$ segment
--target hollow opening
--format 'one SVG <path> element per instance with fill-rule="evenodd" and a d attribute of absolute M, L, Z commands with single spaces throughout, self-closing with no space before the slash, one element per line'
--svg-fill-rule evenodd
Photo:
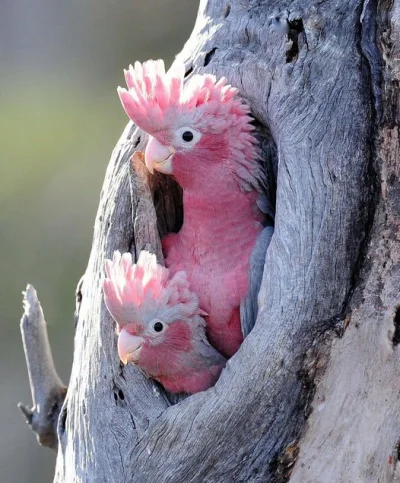
<path fill-rule="evenodd" d="M 135 142 L 133 146 L 135 148 L 138 146 L 141 141 L 141 137 L 139 136 L 138 136 L 136 141 Z"/>
<path fill-rule="evenodd" d="M 398 306 L 395 313 L 394 320 L 393 319 L 395 329 L 394 332 L 392 342 L 394 347 L 400 343 L 400 306 Z"/>
<path fill-rule="evenodd" d="M 231 10 L 231 6 L 228 4 L 226 7 L 224 14 L 224 18 L 227 18 L 229 15 Z"/>
<path fill-rule="evenodd" d="M 190 67 L 186 72 L 184 76 L 186 79 L 193 71 L 193 67 Z"/>
<path fill-rule="evenodd" d="M 215 46 L 214 48 L 209 51 L 206 55 L 204 61 L 204 67 L 206 67 L 210 62 L 214 56 L 217 49 Z"/>
<path fill-rule="evenodd" d="M 61 411 L 58 422 L 58 433 L 59 435 L 63 435 L 65 433 L 67 416 L 67 408 L 65 404 Z"/>
<path fill-rule="evenodd" d="M 288 26 L 289 30 L 287 36 L 288 42 L 290 43 L 290 47 L 286 52 L 286 62 L 289 63 L 297 60 L 300 48 L 299 45 L 299 36 L 304 33 L 304 27 L 302 19 L 295 19 L 288 22 Z"/>
<path fill-rule="evenodd" d="M 183 222 L 183 196 L 182 188 L 172 177 L 156 172 L 150 179 L 150 183 L 153 194 L 153 200 L 157 216 L 157 225 L 159 234 L 161 239 L 169 233 L 177 233 L 181 229 Z"/>

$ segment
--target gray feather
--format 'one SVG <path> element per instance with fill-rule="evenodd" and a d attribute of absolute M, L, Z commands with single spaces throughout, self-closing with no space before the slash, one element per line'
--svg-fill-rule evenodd
<path fill-rule="evenodd" d="M 257 203 L 259 208 L 266 216 L 268 221 L 273 223 L 275 217 L 276 185 L 278 166 L 278 158 L 276 145 L 268 128 L 255 121 L 253 124 L 257 126 L 257 136 L 262 155 L 259 161 L 260 167 L 258 182 L 258 189 L 260 192 L 260 196 Z"/>
<path fill-rule="evenodd" d="M 271 241 L 274 230 L 273 226 L 266 226 L 261 233 L 257 241 L 251 256 L 249 274 L 249 289 L 247 297 L 241 305 L 240 310 L 242 331 L 245 338 L 249 334 L 254 326 L 258 311 L 258 297 L 263 275 L 266 252 Z"/>
<path fill-rule="evenodd" d="M 242 331 L 245 338 L 248 335 L 254 326 L 258 311 L 258 295 L 262 280 L 266 253 L 272 237 L 274 229 L 270 224 L 273 224 L 275 216 L 276 184 L 278 165 L 278 158 L 276 145 L 268 128 L 262 125 L 255 119 L 253 123 L 257 128 L 257 136 L 261 152 L 259 176 L 256 189 L 260 192 L 260 196 L 257 202 L 259 209 L 266 215 L 266 226 L 260 235 L 254 249 L 250 260 L 249 279 L 249 290 L 246 300 L 242 302 L 240 309 Z"/>

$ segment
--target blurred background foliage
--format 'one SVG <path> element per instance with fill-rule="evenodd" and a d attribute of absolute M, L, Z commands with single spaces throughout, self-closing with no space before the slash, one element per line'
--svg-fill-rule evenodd
<path fill-rule="evenodd" d="M 31 403 L 29 386 L 19 331 L 19 320 L 22 314 L 21 293 L 27 282 L 34 284 L 44 309 L 57 368 L 64 382 L 68 381 L 72 360 L 74 329 L 73 320 L 75 287 L 85 269 L 91 246 L 92 228 L 104 174 L 111 152 L 127 121 L 116 94 L 116 86 L 124 84 L 123 70 L 131 61 L 164 58 L 168 65 L 187 39 L 192 29 L 198 6 L 198 0 L 0 0 L 0 266 L 2 275 L 0 283 L 0 482 L 5 483 L 44 483 L 52 481 L 55 456 L 50 450 L 39 447 L 16 407 L 18 401 Z"/>

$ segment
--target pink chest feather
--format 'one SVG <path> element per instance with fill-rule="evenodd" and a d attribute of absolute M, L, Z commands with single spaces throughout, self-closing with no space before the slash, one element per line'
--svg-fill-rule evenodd
<path fill-rule="evenodd" d="M 243 339 L 241 331 L 239 310 L 240 304 L 247 296 L 250 257 L 258 236 L 262 229 L 261 216 L 255 208 L 257 193 L 240 193 L 236 198 L 216 202 L 208 199 L 210 205 L 204 206 L 204 202 L 186 195 L 185 205 L 185 219 L 181 232 L 166 237 L 163 241 L 163 247 L 166 254 L 166 265 L 173 271 L 183 270 L 187 272 L 191 288 L 199 296 L 201 308 L 210 315 L 206 317 L 208 337 L 212 344 L 226 356 L 231 356 L 237 351 Z"/>

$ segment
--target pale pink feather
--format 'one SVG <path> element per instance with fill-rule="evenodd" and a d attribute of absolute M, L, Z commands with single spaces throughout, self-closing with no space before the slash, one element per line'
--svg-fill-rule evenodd
<path fill-rule="evenodd" d="M 242 114 L 249 111 L 247 107 L 240 99 L 235 99 L 238 90 L 228 84 L 226 78 L 216 79 L 212 74 L 200 75 L 194 75 L 184 84 L 185 65 L 177 59 L 166 74 L 163 60 L 150 60 L 142 64 L 137 62 L 126 71 L 124 71 L 128 89 L 118 87 L 118 93 L 124 108 L 130 118 L 141 128 L 150 134 L 159 131 L 174 122 L 178 116 L 187 113 L 196 107 L 193 122 L 198 123 L 207 112 L 209 105 L 215 101 L 220 105 L 215 118 L 217 124 L 238 111 Z"/>
<path fill-rule="evenodd" d="M 106 260 L 105 267 L 107 276 L 103 281 L 105 301 L 107 308 L 117 323 L 121 326 L 134 321 L 139 321 L 146 318 L 146 314 L 152 314 L 161 309 L 165 317 L 172 317 L 175 312 L 179 312 L 181 316 L 190 316 L 204 313 L 200 310 L 197 295 L 190 291 L 188 280 L 184 271 L 180 271 L 170 276 L 169 270 L 157 263 L 156 256 L 146 251 L 140 252 L 137 264 L 133 263 L 131 253 L 126 253 L 121 256 L 120 251 L 115 251 L 112 260 Z"/>
<path fill-rule="evenodd" d="M 232 154 L 239 168 L 234 167 L 234 171 L 238 176 L 245 190 L 257 188 L 260 175 L 259 163 L 253 161 L 259 156 L 256 137 L 252 134 L 254 127 L 251 123 L 250 110 L 244 101 L 237 97 L 238 89 L 228 84 L 227 79 L 223 77 L 218 80 L 211 74 L 194 74 L 185 82 L 185 66 L 178 58 L 166 74 L 163 60 L 154 61 L 150 60 L 144 63 L 136 62 L 125 74 L 128 89 L 118 87 L 118 93 L 122 104 L 127 114 L 136 125 L 151 135 L 156 135 L 161 131 L 171 132 L 185 125 L 194 127 L 199 130 L 218 134 L 228 130 L 232 133 Z"/>

